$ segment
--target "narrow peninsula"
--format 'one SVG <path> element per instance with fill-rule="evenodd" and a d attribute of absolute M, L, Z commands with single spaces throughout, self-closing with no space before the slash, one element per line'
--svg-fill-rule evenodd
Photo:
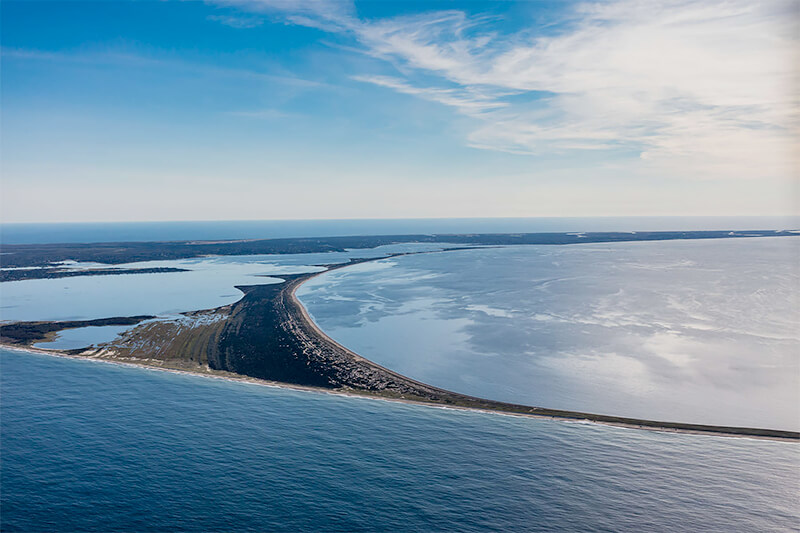
<path fill-rule="evenodd" d="M 618 426 L 665 431 L 792 440 L 800 440 L 800 432 L 755 428 L 719 426 L 648 420 L 513 404 L 475 397 L 443 389 L 414 380 L 379 365 L 339 344 L 324 333 L 312 320 L 296 296 L 296 290 L 305 282 L 322 273 L 360 263 L 421 252 L 410 252 L 365 259 L 356 259 L 344 264 L 324 265 L 328 268 L 321 272 L 282 276 L 284 282 L 259 285 L 237 286 L 245 295 L 236 303 L 215 309 L 186 313 L 179 318 L 142 322 L 113 342 L 60 354 L 238 379 L 257 380 L 281 385 L 391 400 L 526 416 L 571 420 L 583 420 Z M 30 346 L 33 341 L 56 330 L 87 325 L 82 323 L 11 323 L 0 327 L 1 340 L 7 346 Z M 127 323 L 136 323 L 151 317 L 129 317 Z M 124 323 L 125 317 L 113 319 L 114 323 Z"/>

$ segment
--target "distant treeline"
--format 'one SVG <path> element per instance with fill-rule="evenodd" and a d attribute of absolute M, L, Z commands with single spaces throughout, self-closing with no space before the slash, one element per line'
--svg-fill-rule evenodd
<path fill-rule="evenodd" d="M 135 325 L 142 321 L 157 318 L 154 316 L 144 315 L 129 317 L 116 317 L 90 320 L 43 322 L 22 322 L 0 325 L 0 341 L 12 344 L 31 344 L 45 339 L 48 333 L 69 329 L 93 326 L 112 326 Z"/>
<path fill-rule="evenodd" d="M 154 242 L 0 245 L 0 265 L 7 267 L 53 266 L 58 262 L 69 260 L 110 264 L 119 264 L 143 261 L 183 259 L 211 255 L 247 255 L 312 253 L 344 251 L 348 249 L 361 249 L 400 243 L 450 243 L 462 245 L 551 245 L 608 242 L 669 240 L 680 239 L 708 239 L 777 236 L 799 236 L 796 234 L 771 230 L 732 231 L 630 232 L 488 234 L 455 234 L 368 236 L 313 238 L 292 238 L 222 242 L 218 241 L 194 241 Z"/>
<path fill-rule="evenodd" d="M 163 273 L 172 272 L 184 272 L 188 271 L 187 269 L 167 267 L 157 267 L 155 268 L 139 268 L 129 269 L 111 268 L 72 270 L 67 270 L 59 268 L 42 268 L 19 270 L 6 270 L 0 271 L 0 282 L 7 281 L 16 281 L 36 279 L 43 279 L 85 276 L 112 275 L 135 274 Z"/>

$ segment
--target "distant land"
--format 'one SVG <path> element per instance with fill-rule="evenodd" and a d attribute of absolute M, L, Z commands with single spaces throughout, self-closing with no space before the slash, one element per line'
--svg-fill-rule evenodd
<path fill-rule="evenodd" d="M 313 238 L 243 239 L 219 241 L 113 242 L 89 243 L 15 244 L 0 244 L 0 265 L 3 269 L 41 267 L 26 274 L 8 274 L 4 280 L 62 277 L 65 270 L 54 270 L 69 261 L 101 263 L 111 265 L 147 261 L 186 259 L 207 256 L 286 254 L 340 252 L 349 249 L 364 249 L 400 243 L 438 243 L 470 246 L 529 245 L 558 245 L 588 243 L 698 239 L 746 238 L 773 236 L 799 236 L 794 230 L 750 230 L 746 231 L 674 231 L 534 233 L 459 234 L 374 235 Z M 89 269 L 70 271 L 69 276 L 96 275 Z M 134 271 L 104 271 L 103 274 L 125 274 Z"/>
<path fill-rule="evenodd" d="M 800 433 L 760 428 L 729 427 L 637 419 L 512 404 L 469 396 L 421 383 L 376 364 L 338 344 L 316 326 L 294 295 L 298 286 L 320 273 L 283 275 L 284 283 L 236 287 L 245 293 L 240 302 L 214 309 L 184 313 L 182 318 L 152 321 L 149 316 L 119 317 L 89 321 L 51 322 L 21 322 L 0 325 L 0 342 L 7 346 L 27 348 L 60 330 L 97 325 L 140 324 L 110 343 L 54 353 L 239 379 L 250 378 L 289 385 L 397 400 L 522 415 L 584 420 L 636 428 L 800 440 Z M 121 243 L 3 245 L 1 257 L 4 268 L 22 268 L 49 277 L 68 261 L 120 264 L 141 261 L 180 259 L 214 255 L 286 254 L 330 252 L 402 243 L 444 243 L 458 245 L 455 250 L 473 246 L 550 245 L 690 239 L 716 239 L 800 236 L 797 232 L 768 230 L 745 231 L 699 231 L 677 232 L 482 234 L 367 236 L 290 239 Z M 324 265 L 328 271 L 383 258 L 422 253 L 447 253 L 443 252 L 408 252 L 364 259 L 352 259 L 347 264 Z M 105 269 L 104 274 L 136 273 L 136 269 Z"/>
<path fill-rule="evenodd" d="M 7 281 L 18 281 L 34 279 L 45 279 L 87 276 L 110 275 L 137 274 L 167 273 L 172 272 L 184 272 L 188 271 L 187 269 L 167 267 L 143 268 L 97 268 L 74 270 L 69 270 L 63 267 L 46 267 L 42 268 L 34 267 L 32 268 L 20 268 L 16 269 L 0 270 L 0 282 Z"/>
<path fill-rule="evenodd" d="M 781 230 L 800 229 L 800 216 L 644 216 L 452 218 L 279 220 L 209 221 L 42 223 L 0 223 L 0 241 L 7 244 L 196 241 L 217 241 L 239 239 L 251 239 L 322 238 L 361 235 L 377 236 L 384 235 L 479 234 L 658 231 L 741 231 L 756 228 L 767 230 Z"/>

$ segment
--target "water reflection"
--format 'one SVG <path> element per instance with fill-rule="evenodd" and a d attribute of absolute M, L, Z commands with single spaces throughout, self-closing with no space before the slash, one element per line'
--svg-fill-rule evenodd
<path fill-rule="evenodd" d="M 798 304 L 800 241 L 791 237 L 727 241 L 690 241 L 514 247 L 400 257 L 328 273 L 304 285 L 298 294 L 320 326 L 338 341 L 381 364 L 415 378 L 458 391 L 496 399 L 559 408 L 690 422 L 800 429 L 800 308 Z"/>
<path fill-rule="evenodd" d="M 119 335 L 133 326 L 91 326 L 89 327 L 70 329 L 59 332 L 53 340 L 46 342 L 39 342 L 33 346 L 37 348 L 56 350 L 69 350 L 83 348 L 108 342 L 113 340 Z"/>
<path fill-rule="evenodd" d="M 0 283 L 0 321 L 79 320 L 138 315 L 172 316 L 184 312 L 213 308 L 237 302 L 243 294 L 234 286 L 279 283 L 281 275 L 325 270 L 320 265 L 347 262 L 350 258 L 367 257 L 378 257 L 391 253 L 440 249 L 449 245 L 410 243 L 341 252 L 285 255 L 221 256 L 180 260 L 140 262 L 115 266 L 122 268 L 143 268 L 166 267 L 189 269 L 189 272 L 95 276 L 17 281 Z M 71 263 L 67 265 L 71 269 L 108 267 L 94 263 Z"/>

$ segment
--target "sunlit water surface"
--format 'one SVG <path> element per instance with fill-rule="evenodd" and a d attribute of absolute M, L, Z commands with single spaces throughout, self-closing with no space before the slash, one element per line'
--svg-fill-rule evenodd
<path fill-rule="evenodd" d="M 378 257 L 393 253 L 442 249 L 452 245 L 442 244 L 416 244 L 410 243 L 331 253 L 205 257 L 180 260 L 140 262 L 114 266 L 120 268 L 143 268 L 166 267 L 186 269 L 186 272 L 90 276 L 29 280 L 0 283 L 0 321 L 85 320 L 124 316 L 151 315 L 163 318 L 172 317 L 184 312 L 215 308 L 233 303 L 242 298 L 242 292 L 235 286 L 278 283 L 281 275 L 325 270 L 321 265 L 347 262 L 350 258 Z M 40 343 L 40 347 L 54 349 L 72 349 L 112 340 L 115 335 L 131 327 L 108 326 L 83 328 L 60 332 L 54 342 Z M 68 265 L 70 269 L 106 268 L 110 265 L 72 262 Z"/>
<path fill-rule="evenodd" d="M 4 531 L 380 531 L 413 532 L 460 531 L 786 531 L 800 524 L 797 472 L 800 462 L 797 444 L 732 438 L 671 434 L 431 408 L 278 389 L 100 363 L 0 350 L 2 485 L 0 527 Z"/>
<path fill-rule="evenodd" d="M 478 396 L 531 405 L 662 420 L 798 430 L 800 426 L 800 238 L 778 238 L 509 247 L 406 256 L 356 266 L 320 275 L 297 290 L 300 298 L 320 327 L 340 343 L 387 367 L 427 383 Z"/>
<path fill-rule="evenodd" d="M 119 335 L 131 328 L 131 326 L 92 326 L 88 327 L 69 329 L 58 332 L 56 338 L 46 341 L 39 342 L 33 345 L 36 348 L 52 350 L 70 350 L 82 348 L 101 343 L 111 342 Z"/>

